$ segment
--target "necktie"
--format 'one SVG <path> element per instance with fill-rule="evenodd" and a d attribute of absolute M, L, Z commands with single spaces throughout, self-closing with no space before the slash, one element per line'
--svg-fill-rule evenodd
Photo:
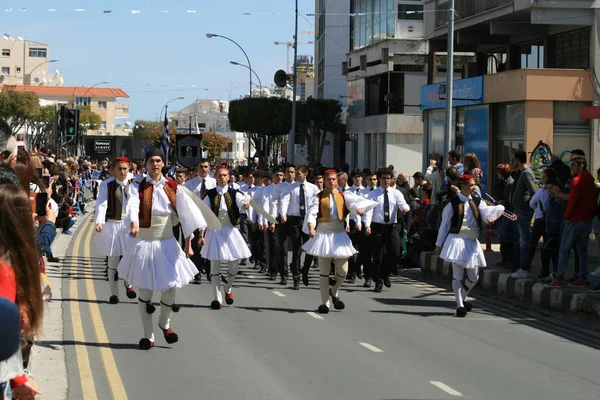
<path fill-rule="evenodd" d="M 359 194 L 360 190 L 358 187 L 356 190 L 356 194 Z"/>
<path fill-rule="evenodd" d="M 370 191 L 373 191 L 374 189 L 375 188 L 370 188 Z"/>
<path fill-rule="evenodd" d="M 205 179 L 201 178 L 202 180 L 201 188 L 200 191 L 201 197 L 205 197 L 204 196 L 206 192 L 206 188 Z"/>
<path fill-rule="evenodd" d="M 301 217 L 305 217 L 306 212 L 305 201 L 304 184 L 300 184 L 299 197 L 300 211 L 300 215 Z"/>
<path fill-rule="evenodd" d="M 389 204 L 389 200 L 388 193 L 387 189 L 385 190 L 384 191 L 384 222 L 387 223 L 390 221 Z"/>

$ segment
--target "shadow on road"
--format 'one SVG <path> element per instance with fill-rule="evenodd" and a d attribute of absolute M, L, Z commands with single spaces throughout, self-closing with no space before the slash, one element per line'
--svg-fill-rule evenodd
<path fill-rule="evenodd" d="M 36 341 L 36 345 L 47 348 L 54 349 L 56 345 L 69 346 L 73 346 L 77 345 L 94 347 L 107 348 L 118 350 L 134 350 L 139 351 L 138 343 L 109 343 L 87 342 L 78 341 L 70 340 L 65 340 L 63 341 Z M 172 348 L 167 346 L 154 345 L 155 348 L 167 349 Z"/>

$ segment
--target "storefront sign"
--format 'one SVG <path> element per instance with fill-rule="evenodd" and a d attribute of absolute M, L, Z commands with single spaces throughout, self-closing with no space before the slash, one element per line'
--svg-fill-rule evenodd
<path fill-rule="evenodd" d="M 484 172 L 480 182 L 482 195 L 487 192 L 487 187 L 489 167 L 489 128 L 489 108 L 486 106 L 480 108 L 466 109 L 464 114 L 465 154 L 472 153 L 476 154 L 480 162 L 480 169 Z"/>
<path fill-rule="evenodd" d="M 104 153 L 109 153 L 111 152 L 112 144 L 111 140 L 94 140 L 94 151 L 97 153 L 106 154 Z"/>
<path fill-rule="evenodd" d="M 483 104 L 483 76 L 453 81 L 453 107 L 458 107 Z M 449 94 L 445 91 L 446 83 L 438 83 L 436 84 L 421 86 L 421 95 L 420 106 L 423 110 L 444 108 L 446 104 L 446 96 Z"/>

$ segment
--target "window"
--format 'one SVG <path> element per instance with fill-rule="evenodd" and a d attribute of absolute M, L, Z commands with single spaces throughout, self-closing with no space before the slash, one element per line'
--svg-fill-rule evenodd
<path fill-rule="evenodd" d="M 91 97 L 76 97 L 75 102 L 75 106 L 83 106 L 90 105 L 91 103 Z"/>
<path fill-rule="evenodd" d="M 551 68 L 588 68 L 590 65 L 590 29 L 586 29 L 558 35 L 550 38 L 550 43 L 552 51 L 548 51 L 551 59 Z"/>
<path fill-rule="evenodd" d="M 32 58 L 46 58 L 47 56 L 47 49 L 45 48 L 30 48 L 29 51 L 29 57 Z"/>
<path fill-rule="evenodd" d="M 11 53 L 10 49 L 2 49 L 2 57 L 10 57 Z"/>
<path fill-rule="evenodd" d="M 423 5 L 419 5 L 415 4 L 416 5 L 406 4 L 398 4 L 398 20 L 423 20 Z"/>
<path fill-rule="evenodd" d="M 21 72 L 21 67 L 16 67 L 16 72 L 19 73 Z"/>
<path fill-rule="evenodd" d="M 98 108 L 101 109 L 106 109 L 107 107 L 107 102 L 105 101 L 98 101 Z"/>
<path fill-rule="evenodd" d="M 101 129 L 104 129 L 104 131 L 107 127 L 107 123 L 106 121 L 102 121 L 101 124 Z"/>
<path fill-rule="evenodd" d="M 2 75 L 10 75 L 10 67 L 2 67 L 1 70 Z"/>

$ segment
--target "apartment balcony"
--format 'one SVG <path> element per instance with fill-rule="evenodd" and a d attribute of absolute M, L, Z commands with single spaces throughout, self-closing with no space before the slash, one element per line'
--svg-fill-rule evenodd
<path fill-rule="evenodd" d="M 115 118 L 129 118 L 129 104 L 127 103 L 115 103 Z"/>
<path fill-rule="evenodd" d="M 512 6 L 514 4 L 514 0 L 455 0 L 455 10 L 456 8 L 455 20 L 458 21 L 475 16 L 508 6 Z M 435 24 L 436 28 L 441 26 L 445 26 L 448 22 L 449 14 L 449 3 L 446 1 L 437 0 L 436 13 L 436 20 Z"/>

